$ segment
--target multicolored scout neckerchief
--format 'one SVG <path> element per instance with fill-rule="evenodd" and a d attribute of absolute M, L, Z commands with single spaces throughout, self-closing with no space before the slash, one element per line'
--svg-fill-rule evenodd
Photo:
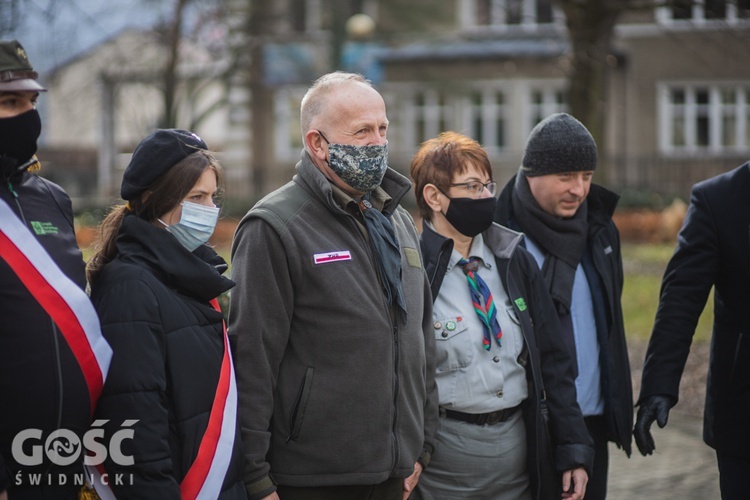
<path fill-rule="evenodd" d="M 67 276 L 60 269 L 24 223 L 18 217 L 4 200 L 0 200 L 0 256 L 10 267 L 29 292 L 56 324 L 72 351 L 83 373 L 89 392 L 92 414 L 102 390 L 112 356 L 112 350 L 102 335 L 98 316 L 86 293 Z"/>
<path fill-rule="evenodd" d="M 232 455 L 236 431 L 237 399 L 236 382 L 225 323 L 223 327 L 224 350 L 219 379 L 206 430 L 201 441 L 196 458 L 180 484 L 181 499 L 186 500 L 202 499 L 211 500 L 219 497 Z M 108 483 L 103 477 L 104 469 L 101 465 L 95 466 L 86 466 L 91 482 L 102 500 L 115 500 L 115 496 Z M 210 304 L 220 312 L 218 301 L 214 298 Z"/>
<path fill-rule="evenodd" d="M 492 338 L 494 337 L 499 347 L 501 347 L 501 338 L 503 334 L 502 330 L 497 319 L 497 312 L 492 295 L 488 287 L 482 278 L 477 274 L 478 266 L 478 258 L 472 257 L 468 259 L 460 259 L 457 264 L 462 267 L 468 282 L 472 298 L 472 303 L 484 327 L 483 348 L 490 351 Z"/>

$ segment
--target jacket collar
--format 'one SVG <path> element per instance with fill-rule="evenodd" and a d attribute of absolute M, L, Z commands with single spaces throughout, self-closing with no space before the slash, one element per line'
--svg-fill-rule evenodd
<path fill-rule="evenodd" d="M 612 191 L 600 185 L 592 183 L 587 197 L 588 211 L 588 219 L 589 223 L 603 223 L 609 221 L 613 215 L 619 199 L 619 195 Z M 505 224 L 514 229 L 519 229 L 513 213 L 511 200 L 512 192 L 515 187 L 516 178 L 518 174 L 515 174 L 504 187 L 499 196 L 495 216 L 495 220 L 501 224 Z"/>
<path fill-rule="evenodd" d="M 426 271 L 434 300 L 439 292 L 454 246 L 454 241 L 436 232 L 429 223 L 423 221 L 420 239 L 420 244 Z M 482 233 L 483 239 L 497 260 L 509 260 L 517 247 L 523 239 L 523 235 L 506 227 L 494 223 L 489 229 Z"/>
<path fill-rule="evenodd" d="M 422 232 L 420 236 L 420 246 L 427 275 L 432 293 L 433 303 L 438 295 L 446 270 L 448 266 L 454 245 L 454 241 L 441 235 L 434 230 L 429 223 L 423 221 L 422 228 Z"/>
<path fill-rule="evenodd" d="M 123 219 L 117 239 L 118 256 L 120 260 L 148 267 L 168 286 L 186 295 L 205 301 L 215 298 L 235 285 L 233 281 L 221 274 L 227 270 L 227 263 L 211 248 L 204 244 L 193 252 L 189 252 L 166 230 L 158 228 L 130 213 Z"/>

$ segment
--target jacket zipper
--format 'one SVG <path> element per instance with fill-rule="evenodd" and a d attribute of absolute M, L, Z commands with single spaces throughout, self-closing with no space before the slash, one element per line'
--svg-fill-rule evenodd
<path fill-rule="evenodd" d="M 542 414 L 546 412 L 548 419 L 549 410 L 546 402 L 547 398 L 543 380 L 541 372 L 537 372 L 537 366 L 534 362 L 531 350 L 531 344 L 522 320 L 523 314 L 516 303 L 513 299 L 514 296 L 520 296 L 520 292 L 515 289 L 515 282 L 511 280 L 511 273 L 512 261 L 516 256 L 515 250 L 508 259 L 508 263 L 505 270 L 505 279 L 506 289 L 515 312 L 518 316 L 521 327 L 522 334 L 528 353 L 528 365 L 531 371 L 534 388 L 534 394 L 528 397 L 536 397 L 538 393 L 537 408 L 537 412 L 534 417 L 537 427 L 535 434 L 536 449 L 538 450 L 547 443 L 541 442 L 542 432 L 544 432 L 545 439 L 549 437 L 546 432 L 541 430 L 541 426 L 545 425 L 544 420 L 546 416 Z M 542 484 L 541 469 L 540 465 L 537 460 L 536 467 L 536 481 L 537 491 L 541 491 Z M 528 316 L 528 326 L 533 330 L 533 321 L 529 313 Z M 536 334 L 532 331 L 534 339 L 536 339 Z"/>
<path fill-rule="evenodd" d="M 398 398 L 400 389 L 398 372 L 399 366 L 399 353 L 398 326 L 394 324 L 394 313 L 390 305 L 385 301 L 385 297 L 381 291 L 380 295 L 386 311 L 393 334 L 393 359 L 394 363 L 393 378 L 393 388 L 394 392 L 393 399 L 394 404 L 393 415 L 393 421 L 391 431 L 391 437 L 393 445 L 393 466 L 392 470 L 395 471 L 400 457 L 398 435 L 397 431 L 398 417 Z M 373 269 L 375 265 L 375 256 L 369 243 L 359 228 L 358 222 L 354 216 L 347 212 L 347 216 L 351 219 L 356 231 L 359 235 L 365 246 L 370 257 L 370 262 Z M 381 288 L 384 286 L 375 272 L 379 284 Z M 374 207 L 369 209 L 376 210 Z"/>
<path fill-rule="evenodd" d="M 730 375 L 730 383 L 734 382 L 736 370 L 738 364 L 739 356 L 740 349 L 741 349 L 744 337 L 744 333 L 740 332 L 736 343 Z"/>
<path fill-rule="evenodd" d="M 429 283 L 431 286 L 433 282 L 434 283 L 435 278 L 440 267 L 440 263 L 442 256 L 445 252 L 445 248 L 441 245 L 441 249 L 437 257 L 437 264 L 432 274 L 433 275 L 428 278 L 429 279 Z M 433 301 L 434 303 L 434 298 Z"/>
<path fill-rule="evenodd" d="M 614 434 L 619 441 L 626 442 L 623 436 L 627 434 L 627 431 L 623 432 L 622 429 L 625 427 L 621 421 L 619 412 L 615 410 L 616 405 L 611 399 L 611 395 L 613 383 L 615 376 L 610 367 L 602 367 L 601 370 L 606 370 L 609 379 L 605 381 L 610 395 L 602 395 L 605 402 L 605 417 L 606 415 L 606 406 L 609 406 L 611 413 L 611 421 L 614 426 Z M 610 284 L 609 280 L 604 279 L 605 273 L 602 272 L 601 256 L 596 253 L 592 252 L 592 259 L 595 271 L 599 274 L 599 278 L 606 293 L 605 299 L 607 308 L 606 315 L 608 311 L 614 321 L 614 311 L 617 306 L 609 299 L 615 296 L 615 291 L 609 288 Z M 596 234 L 596 240 L 600 249 L 605 247 L 607 241 L 601 242 L 604 229 L 600 229 Z M 603 360 L 609 365 L 609 360 L 612 356 L 610 345 L 607 346 L 607 353 L 608 359 Z M 609 344 L 609 331 L 606 331 L 606 337 Z M 605 317 L 605 321 L 610 322 Z M 612 328 L 616 328 L 614 324 Z"/>

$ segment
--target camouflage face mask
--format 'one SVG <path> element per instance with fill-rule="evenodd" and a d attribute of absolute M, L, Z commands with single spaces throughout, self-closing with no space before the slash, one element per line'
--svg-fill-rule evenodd
<path fill-rule="evenodd" d="M 329 143 L 321 132 L 321 136 L 328 144 L 329 159 L 327 162 L 330 168 L 349 186 L 358 191 L 366 193 L 371 191 L 381 184 L 387 168 L 387 144 L 379 145 L 360 146 Z"/>

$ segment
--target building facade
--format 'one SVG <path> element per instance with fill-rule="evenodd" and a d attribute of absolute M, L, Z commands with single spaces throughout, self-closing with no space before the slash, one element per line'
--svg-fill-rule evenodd
<path fill-rule="evenodd" d="M 324 72 L 339 69 L 364 73 L 384 95 L 390 120 L 389 149 L 391 166 L 405 174 L 419 144 L 445 130 L 456 130 L 477 139 L 489 152 L 498 182 L 502 182 L 518 169 L 528 133 L 539 120 L 552 112 L 569 111 L 567 93 L 571 68 L 571 49 L 564 15 L 553 0 L 254 0 L 252 10 L 247 0 L 231 0 L 226 44 L 233 57 L 229 72 L 200 57 L 192 65 L 194 86 L 201 82 L 214 90 L 187 100 L 181 115 L 186 118 L 217 101 L 224 102 L 198 129 L 211 147 L 220 150 L 228 177 L 227 199 L 238 199 L 240 209 L 290 179 L 302 148 L 299 114 L 300 100 L 312 81 Z M 678 0 L 622 13 L 615 28 L 607 64 L 609 77 L 602 106 L 606 114 L 606 136 L 600 148 L 600 160 L 607 163 L 608 185 L 619 192 L 650 192 L 686 198 L 693 183 L 750 160 L 750 0 Z M 125 86 L 124 62 L 86 76 L 94 82 L 87 94 L 89 106 L 76 105 L 67 97 L 75 92 L 74 75 L 83 71 L 75 62 L 58 70 L 50 88 L 50 125 L 45 146 L 75 150 L 96 148 L 99 176 L 112 172 L 104 184 L 115 185 L 123 156 L 154 124 L 159 105 L 152 86 L 134 78 Z M 118 103 L 113 117 L 107 119 L 105 109 L 113 88 Z M 149 43 L 117 54 L 149 54 Z M 96 60 L 114 62 L 112 52 L 97 50 Z M 111 75 L 118 84 L 109 90 L 102 75 Z"/>

